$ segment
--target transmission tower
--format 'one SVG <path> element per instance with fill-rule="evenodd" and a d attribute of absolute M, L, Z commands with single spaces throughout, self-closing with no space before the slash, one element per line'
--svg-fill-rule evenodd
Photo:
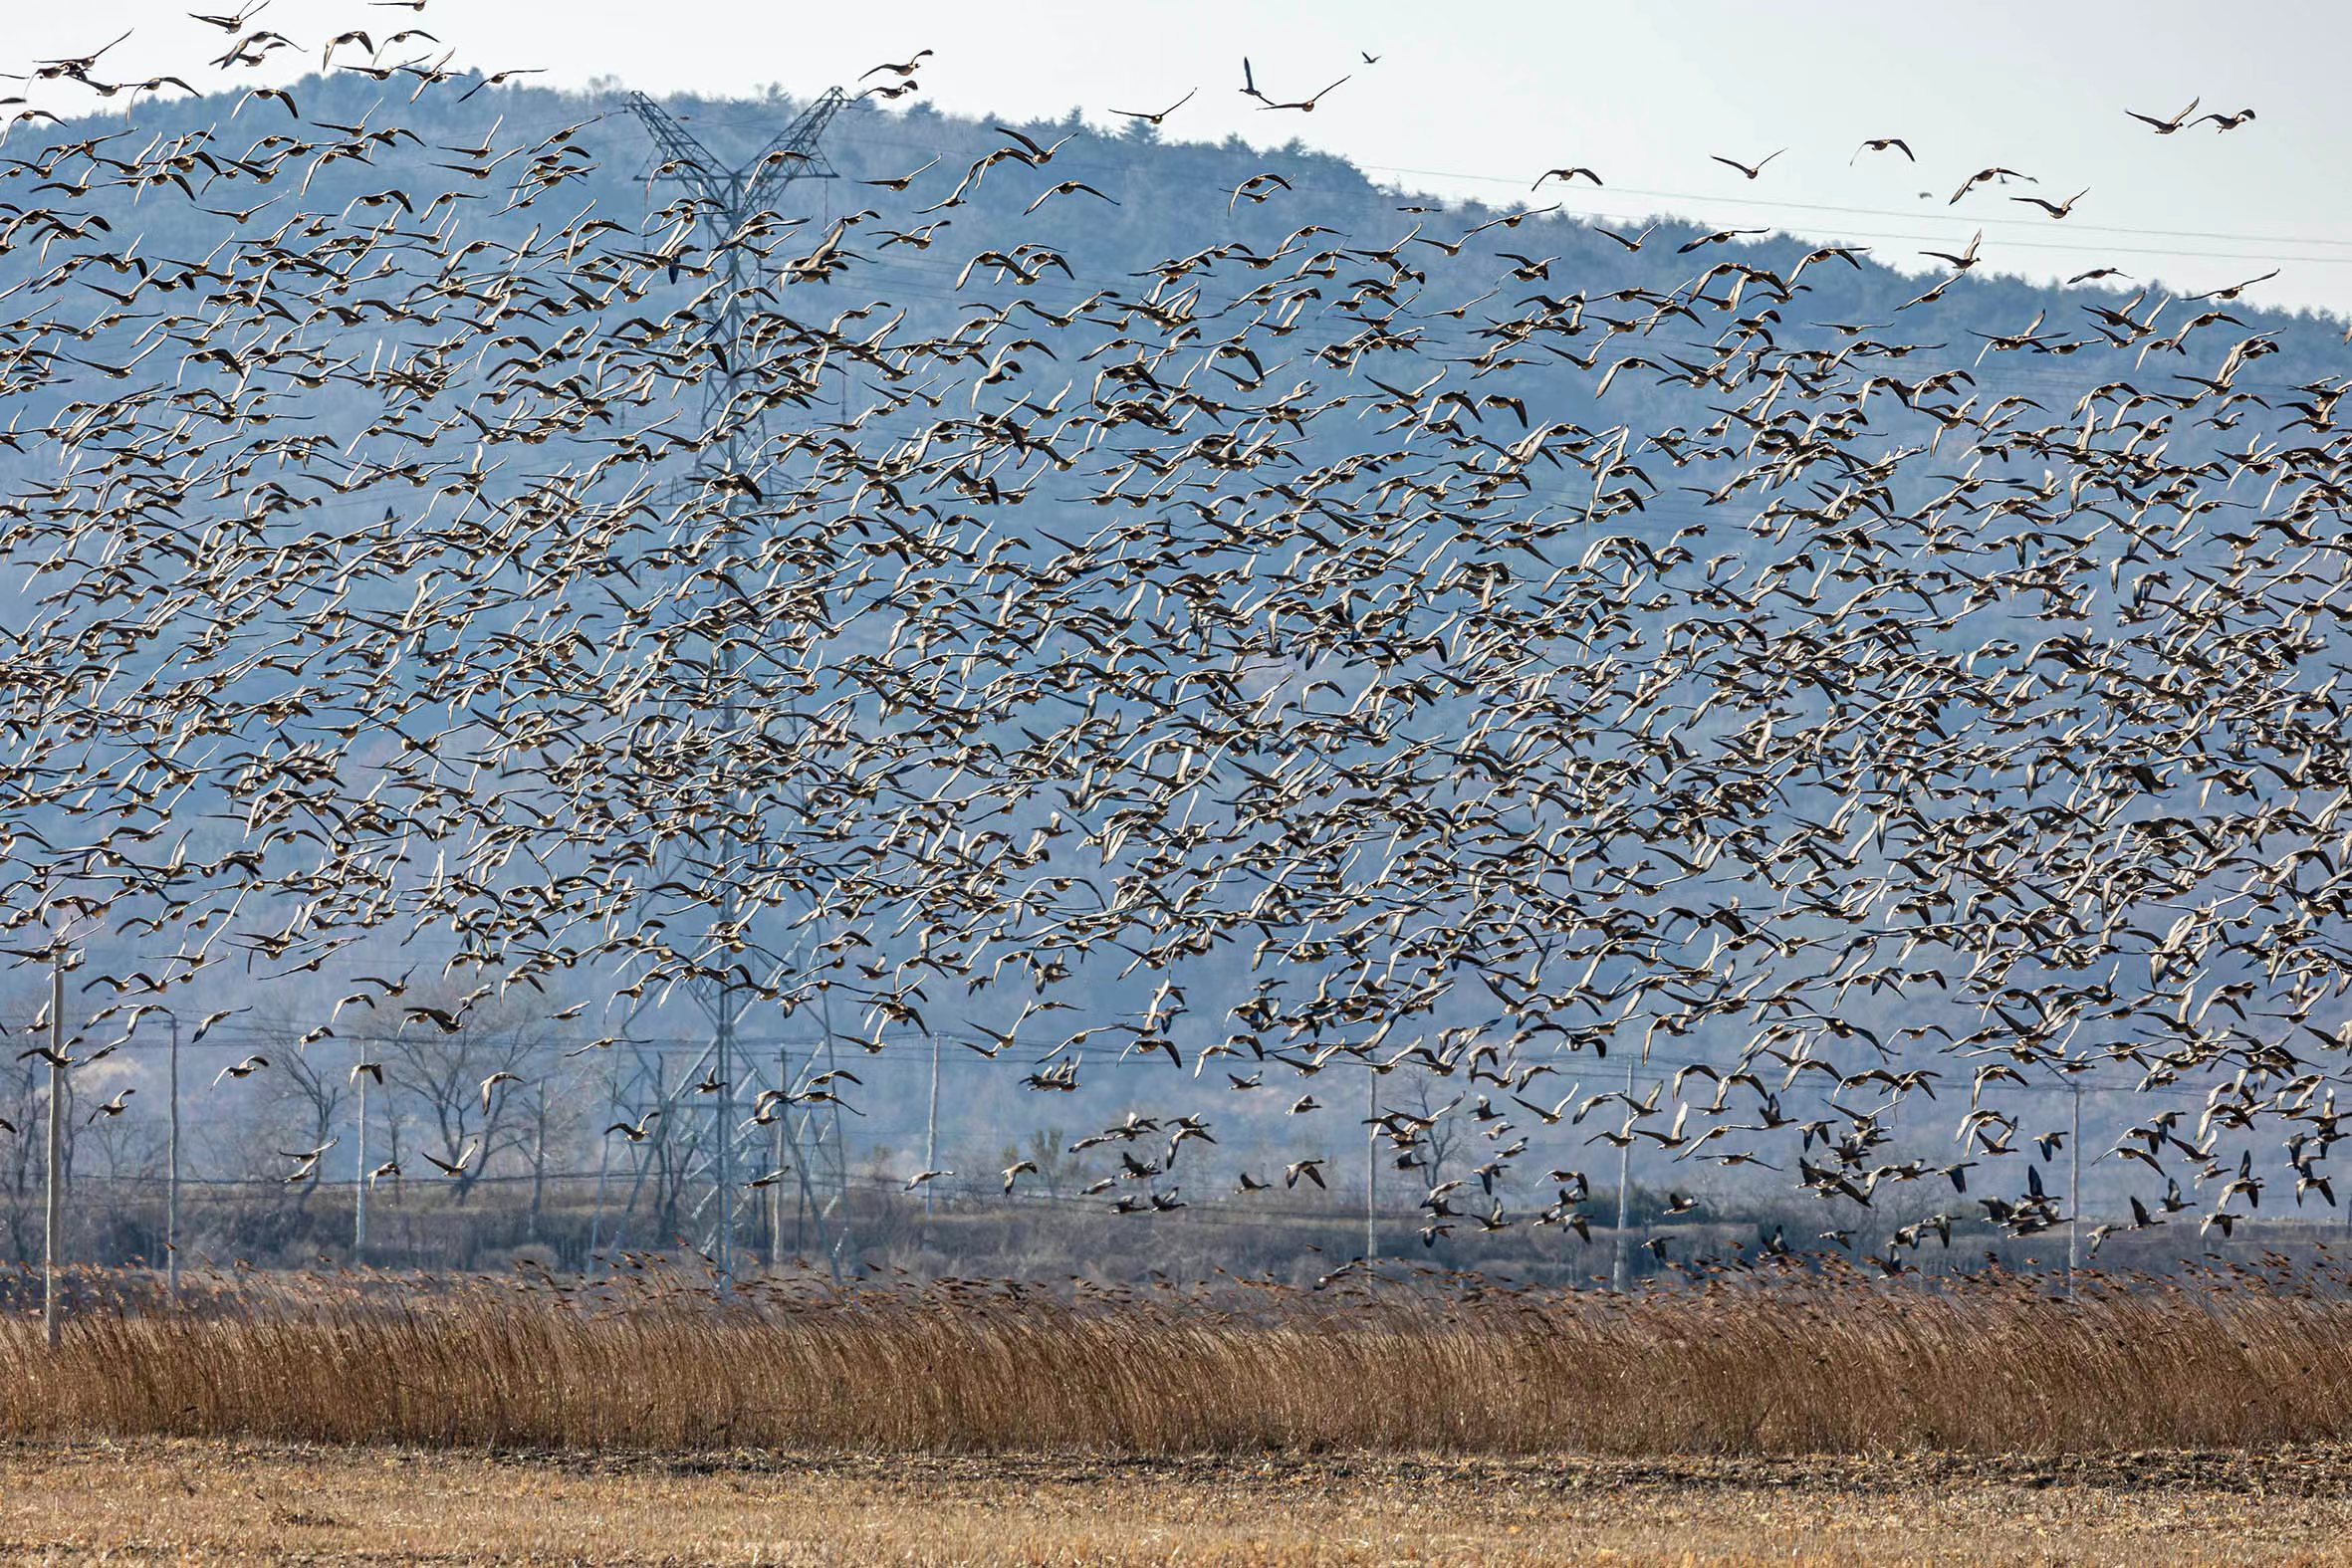
<path fill-rule="evenodd" d="M 783 1128 L 749 1126 L 741 1111 L 740 1089 L 765 1087 L 772 1055 L 778 1091 L 793 1090 L 789 1052 L 747 1053 L 739 1032 L 748 1004 L 730 979 L 696 980 L 687 989 L 711 1022 L 709 1044 L 664 1062 L 659 1042 L 640 1050 L 634 1102 L 639 1111 L 660 1108 L 661 1159 L 678 1161 L 698 1196 L 691 1211 L 704 1247 L 725 1279 L 736 1275 L 742 1172 L 783 1156 L 815 1227 L 818 1244 L 837 1266 L 848 1225 L 847 1185 L 837 1104 L 778 1106 Z M 708 255 L 726 284 L 702 334 L 717 373 L 705 379 L 705 429 L 716 429 L 725 414 L 725 434 L 697 471 L 701 477 L 740 475 L 765 438 L 759 419 L 743 420 L 745 383 L 759 357 L 750 320 L 759 259 L 739 240 L 755 217 L 774 214 L 785 193 L 800 180 L 837 178 L 822 149 L 822 135 L 850 100 L 838 87 L 828 89 L 745 164 L 730 168 L 663 107 L 637 92 L 625 102 L 656 143 L 650 178 L 683 189 Z M 710 656 L 708 692 L 722 735 L 732 735 L 740 724 L 732 639 L 721 633 Z M 730 879 L 709 933 L 731 944 L 739 941 L 745 918 L 740 886 Z M 740 849 L 727 827 L 720 861 L 740 876 Z M 768 1227 L 770 1258 L 781 1254 L 784 1239 L 772 1219 Z M 737 503 L 728 488 L 720 526 Z"/>

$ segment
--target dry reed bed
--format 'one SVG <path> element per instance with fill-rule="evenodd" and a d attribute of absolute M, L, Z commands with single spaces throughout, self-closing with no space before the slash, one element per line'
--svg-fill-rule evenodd
<path fill-rule="evenodd" d="M 1064 1292 L 960 1282 L 831 1292 L 798 1281 L 716 1295 L 655 1272 L 592 1289 L 351 1275 L 212 1282 L 177 1312 L 140 1303 L 141 1284 L 82 1286 L 87 1305 L 55 1352 L 22 1316 L 0 1323 L 0 1434 L 34 1438 L 236 1436 L 299 1441 L 585 1449 L 847 1449 L 972 1453 L 1065 1450 L 1159 1455 L 1272 1448 L 1509 1453 L 1805 1453 L 1927 1448 L 1983 1452 L 2246 1447 L 2352 1437 L 2352 1302 L 2333 1289 L 2236 1273 L 2190 1282 L 2098 1280 L 2070 1301 L 2040 1282 L 2008 1277 L 1918 1286 L 1833 1274 L 1685 1284 L 1622 1298 L 1469 1285 L 1351 1280 L 1324 1291 Z"/>

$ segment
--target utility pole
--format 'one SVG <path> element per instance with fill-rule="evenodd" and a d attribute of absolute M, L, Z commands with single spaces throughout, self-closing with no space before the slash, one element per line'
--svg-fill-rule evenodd
<path fill-rule="evenodd" d="M 1377 1088 L 1380 1074 L 1375 1070 L 1370 1070 L 1367 1063 L 1367 1157 L 1365 1187 L 1365 1230 L 1364 1256 L 1367 1263 L 1377 1259 L 1376 1223 L 1376 1180 L 1380 1127 L 1378 1123 Z"/>
<path fill-rule="evenodd" d="M 357 1100 L 355 1137 L 353 1242 L 353 1256 L 355 1261 L 362 1258 L 366 1244 L 366 1171 L 367 1083 L 371 1074 L 363 1070 L 356 1073 Z"/>
<path fill-rule="evenodd" d="M 770 1268 L 777 1269 L 788 1254 L 784 1233 L 784 1184 L 779 1179 L 769 1185 Z M 785 1102 L 770 1107 L 775 1123 L 771 1131 L 772 1151 L 770 1174 L 780 1176 L 786 1168 L 786 1152 L 792 1106 Z M 789 1043 L 780 1043 L 778 1049 L 778 1067 L 777 1084 L 780 1091 L 789 1091 L 792 1086 Z"/>
<path fill-rule="evenodd" d="M 941 1070 L 941 1041 L 939 1035 L 932 1032 L 930 1074 L 924 1165 L 924 1171 L 937 1170 L 936 1142 Z M 925 1242 L 929 1240 L 928 1226 L 934 1214 L 933 1181 L 924 1183 L 924 1209 L 926 1225 Z"/>
<path fill-rule="evenodd" d="M 2075 1275 L 2080 1266 L 2079 1240 L 2082 1204 L 2081 1173 L 2081 1086 L 2078 1079 L 2069 1083 L 2073 1098 L 2070 1149 L 2069 1207 L 2067 1284 L 2069 1296 L 2073 1295 L 2075 1288 Z"/>
<path fill-rule="evenodd" d="M 716 1012 L 714 1020 L 714 1068 L 720 1085 L 714 1099 L 716 1221 L 717 1236 L 714 1252 L 722 1290 L 732 1285 L 736 1273 L 735 1238 L 736 1180 L 734 1167 L 735 1113 L 733 1052 L 736 1009 L 732 982 L 721 980 L 716 987 Z M 732 929 L 740 920 L 742 911 L 736 890 L 731 883 L 722 908 L 722 921 Z M 731 696 L 726 704 L 727 727 L 731 729 L 735 710 Z M 728 676 L 722 660 L 721 678 Z"/>
<path fill-rule="evenodd" d="M 585 1278 L 592 1281 L 595 1276 L 609 1163 L 611 1136 L 607 1133 L 597 1139 L 597 1163 L 596 1182 L 591 1203 L 590 1227 L 582 1271 Z M 607 1065 L 607 1102 L 616 1113 L 622 1104 L 617 1090 L 617 1066 Z"/>
<path fill-rule="evenodd" d="M 63 1176 L 67 1080 L 63 1015 L 65 1005 L 64 980 L 66 952 L 62 930 L 52 951 L 52 980 L 50 1006 L 49 1096 L 47 1123 L 43 1315 L 45 1343 L 53 1349 L 60 1344 L 59 1270 L 63 1217 Z"/>
<path fill-rule="evenodd" d="M 1632 1139 L 1628 1136 L 1620 1146 L 1620 1165 L 1612 1273 L 1612 1290 L 1621 1294 L 1627 1290 L 1629 1282 L 1628 1234 L 1630 1220 L 1630 1162 Z M 1635 1061 L 1628 1052 L 1624 1092 L 1624 1098 L 1629 1110 L 1633 1104 Z"/>
<path fill-rule="evenodd" d="M 545 1078 L 541 1078 L 534 1087 L 536 1092 L 533 1149 L 533 1178 L 529 1212 L 529 1239 L 536 1244 L 540 1240 L 543 1221 L 546 1171 L 546 1135 L 548 1116 Z"/>
<path fill-rule="evenodd" d="M 178 1221 L 181 1173 L 179 1143 L 180 1102 L 179 1097 L 179 1065 L 180 1025 L 175 1012 L 166 1010 L 165 1015 L 170 1025 L 168 1061 L 167 1183 L 165 1232 L 167 1298 L 176 1306 L 179 1298 Z"/>

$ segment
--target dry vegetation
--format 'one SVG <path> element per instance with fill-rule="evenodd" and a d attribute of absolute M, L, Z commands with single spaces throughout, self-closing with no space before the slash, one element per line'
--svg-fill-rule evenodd
<path fill-rule="evenodd" d="M 1224 1456 L 1175 1459 L 721 1455 L 693 1457 L 469 1455 L 175 1440 L 118 1446 L 0 1445 L 0 1553 L 12 1560 L 823 1563 L 1546 1564 L 1563 1562 L 2317 1564 L 2352 1562 L 2352 1452 L 2319 1449 L 2253 1456 L 2155 1454 L 2053 1462 L 1885 1456 L 1833 1460 Z"/>
<path fill-rule="evenodd" d="M 2252 1447 L 2352 1437 L 2352 1307 L 2341 1277 L 2227 1270 L 2179 1282 L 2090 1278 L 2070 1301 L 2047 1280 L 2000 1275 L 1922 1286 L 1844 1274 L 1719 1276 L 1616 1298 L 1424 1276 L 1345 1277 L 1306 1291 L 1230 1280 L 1196 1290 L 1064 1289 L 960 1281 L 832 1288 L 800 1278 L 746 1285 L 722 1300 L 703 1282 L 649 1266 L 597 1284 L 405 1279 L 371 1273 L 208 1279 L 175 1312 L 156 1308 L 147 1276 L 84 1276 L 77 1315 L 55 1353 L 22 1316 L 0 1326 L 0 1434 L 26 1439 L 194 1437 L 545 1449 L 1170 1455 L 1281 1450 L 1458 1454 L 1754 1455 L 1943 1450 L 1985 1454 Z"/>

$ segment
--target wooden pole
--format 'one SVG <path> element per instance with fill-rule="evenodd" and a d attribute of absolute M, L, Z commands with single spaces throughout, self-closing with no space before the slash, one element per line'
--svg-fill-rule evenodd
<path fill-rule="evenodd" d="M 178 1221 L 181 1174 L 179 1139 L 180 1104 L 179 1099 L 179 1063 L 180 1029 L 176 1013 L 166 1012 L 170 1028 L 168 1066 L 167 1190 L 165 1242 L 167 1297 L 175 1306 L 179 1298 Z"/>
<path fill-rule="evenodd" d="M 368 1168 L 366 1163 L 367 1087 L 369 1073 L 362 1071 L 356 1074 L 357 1101 L 355 1123 L 353 1260 L 362 1259 L 366 1245 L 366 1197 Z"/>
<path fill-rule="evenodd" d="M 1629 1284 L 1628 1234 L 1630 1212 L 1630 1162 L 1632 1141 L 1629 1136 L 1620 1147 L 1620 1164 L 1611 1287 L 1618 1293 L 1626 1292 Z M 1634 1104 L 1634 1059 L 1629 1051 L 1627 1056 L 1624 1098 L 1629 1110 Z"/>
<path fill-rule="evenodd" d="M 780 1179 L 769 1186 L 770 1268 L 779 1269 L 787 1254 L 784 1227 L 784 1191 Z M 770 1133 L 772 1146 L 770 1174 L 776 1175 L 784 1170 L 786 1163 L 788 1119 L 792 1109 L 790 1101 L 776 1101 L 769 1108 L 775 1123 Z M 779 1092 L 789 1092 L 792 1086 L 789 1061 L 789 1044 L 780 1043 L 777 1085 Z"/>
<path fill-rule="evenodd" d="M 62 938 L 53 951 L 50 1010 L 50 1077 L 47 1125 L 43 1315 L 45 1342 L 54 1349 L 60 1342 L 62 1303 L 60 1299 L 59 1273 L 63 1218 L 63 1177 L 67 1080 L 65 1068 L 64 1000 L 65 947 Z"/>
<path fill-rule="evenodd" d="M 926 1123 L 926 1140 L 924 1162 L 925 1171 L 937 1170 L 937 1129 L 941 1065 L 941 1039 L 935 1032 L 931 1038 L 931 1053 L 929 1099 Z M 927 1227 L 934 1214 L 934 1201 L 931 1183 L 926 1181 L 924 1191 L 924 1213 Z M 926 1229 L 925 1241 L 930 1239 Z"/>
<path fill-rule="evenodd" d="M 2069 1295 L 2074 1294 L 2076 1273 L 2080 1266 L 2080 1246 L 2082 1199 L 2081 1176 L 2081 1083 L 2077 1079 L 2069 1084 L 2073 1096 L 2070 1153 L 2069 1205 L 2067 1286 Z"/>

